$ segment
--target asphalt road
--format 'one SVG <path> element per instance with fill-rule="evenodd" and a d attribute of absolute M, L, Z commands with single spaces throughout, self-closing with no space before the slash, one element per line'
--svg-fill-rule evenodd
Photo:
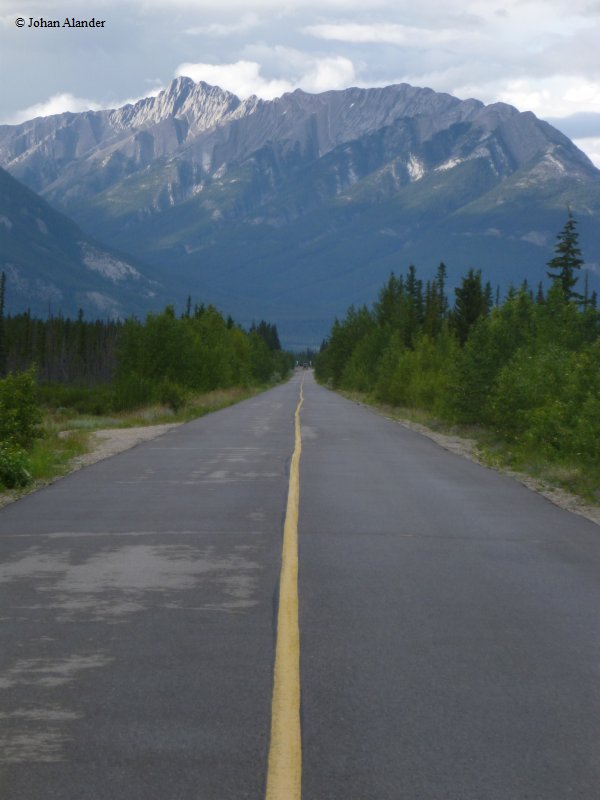
<path fill-rule="evenodd" d="M 557 508 L 512 480 L 442 450 L 435 443 L 315 385 L 304 372 L 289 383 L 74 474 L 0 511 L 0 799 L 5 800 L 259 800 L 265 791 L 281 544 L 300 379 L 305 376 L 300 470 L 299 569 L 303 800 L 592 800 L 600 795 L 600 527 Z"/>

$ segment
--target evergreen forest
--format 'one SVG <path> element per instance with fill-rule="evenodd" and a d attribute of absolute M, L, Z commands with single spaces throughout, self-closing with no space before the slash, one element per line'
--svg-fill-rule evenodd
<path fill-rule="evenodd" d="M 570 215 L 557 239 L 554 258 L 548 263 L 549 290 L 526 285 L 511 287 L 502 302 L 498 291 L 483 282 L 481 271 L 469 270 L 455 289 L 452 304 L 447 297 L 445 265 L 440 263 L 435 279 L 423 284 L 412 265 L 406 275 L 391 275 L 372 307 L 350 308 L 343 320 L 335 320 L 329 338 L 323 344 L 316 365 L 316 377 L 333 388 L 356 392 L 375 403 L 425 412 L 432 419 L 463 427 L 497 451 L 499 459 L 535 473 L 540 464 L 554 464 L 554 479 L 597 500 L 600 481 L 600 316 L 595 293 L 577 290 L 582 262 L 575 219 Z"/>
<path fill-rule="evenodd" d="M 159 314 L 149 314 L 144 321 L 133 318 L 123 321 L 86 321 L 82 312 L 73 320 L 57 316 L 43 321 L 26 313 L 4 317 L 5 275 L 0 278 L 0 486 L 11 487 L 27 484 L 31 479 L 32 455 L 49 436 L 52 449 L 65 450 L 64 443 L 57 439 L 56 428 L 65 427 L 65 421 L 76 415 L 106 416 L 154 406 L 159 409 L 148 421 L 165 421 L 171 414 L 187 419 L 246 396 L 246 390 L 275 383 L 286 377 L 293 364 L 293 357 L 281 349 L 276 327 L 262 320 L 246 331 L 211 305 L 192 305 L 190 298 L 184 312 L 178 316 L 171 305 Z M 45 452 L 41 459 L 52 458 Z"/>

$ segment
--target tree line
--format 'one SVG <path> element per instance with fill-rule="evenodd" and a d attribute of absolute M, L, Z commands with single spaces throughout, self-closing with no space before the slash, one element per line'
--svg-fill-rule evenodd
<path fill-rule="evenodd" d="M 446 267 L 441 264 L 434 279 L 423 284 L 412 266 L 404 277 L 392 274 L 372 307 L 350 308 L 344 320 L 336 320 L 316 362 L 317 379 L 336 387 L 368 393 L 380 403 L 422 409 L 445 421 L 488 426 L 500 439 L 552 459 L 570 459 L 600 469 L 600 316 L 595 293 L 576 291 L 582 262 L 575 221 L 571 213 L 557 240 L 554 258 L 548 263 L 551 285 L 546 293 L 541 285 L 534 290 L 524 282 L 519 288 L 511 287 L 502 303 L 488 282 L 484 285 L 480 271 L 469 270 L 454 291 L 454 303 L 450 305 L 446 292 Z"/>
<path fill-rule="evenodd" d="M 193 311 L 189 308 L 180 318 L 176 316 L 173 307 L 169 305 L 161 314 L 149 314 L 143 323 L 133 318 L 124 322 L 119 334 L 116 358 L 115 380 L 117 405 L 127 407 L 155 400 L 177 404 L 177 393 L 188 390 L 206 392 L 214 389 L 265 383 L 282 379 L 292 367 L 292 356 L 281 349 L 276 326 L 261 321 L 258 325 L 253 324 L 248 332 L 234 323 L 231 318 L 225 319 L 214 306 L 197 305 Z"/>
<path fill-rule="evenodd" d="M 82 413 L 103 414 L 155 404 L 166 405 L 176 412 L 191 397 L 216 390 L 258 385 L 281 380 L 293 366 L 293 355 L 282 351 L 276 327 L 262 320 L 247 331 L 212 306 L 188 304 L 184 313 L 178 317 L 171 305 L 162 312 L 148 315 L 144 321 L 133 318 L 123 321 L 86 321 L 81 311 L 75 321 L 59 315 L 42 321 L 26 312 L 12 316 L 4 316 L 5 275 L 0 276 L 0 484 L 13 487 L 30 481 L 28 453 L 41 434 L 42 407 L 69 409 Z"/>
<path fill-rule="evenodd" d="M 232 386 L 267 382 L 274 376 L 282 376 L 290 369 L 291 356 L 282 351 L 276 326 L 262 320 L 246 331 L 229 317 L 225 318 L 214 306 L 196 305 L 192 308 L 189 298 L 185 313 L 177 316 L 173 306 L 167 306 L 162 313 L 148 314 L 145 320 L 86 320 L 82 310 L 74 320 L 59 315 L 45 320 L 33 317 L 27 312 L 10 316 L 4 316 L 5 275 L 0 275 L 0 377 L 29 370 L 34 365 L 37 382 L 92 386 L 110 383 L 144 382 L 149 387 L 170 382 L 189 389 L 204 391 Z"/>

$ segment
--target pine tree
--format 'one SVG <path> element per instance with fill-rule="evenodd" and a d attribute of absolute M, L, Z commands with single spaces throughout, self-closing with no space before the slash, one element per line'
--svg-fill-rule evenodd
<path fill-rule="evenodd" d="M 577 272 L 584 263 L 581 257 L 581 251 L 578 245 L 578 234 L 576 230 L 576 222 L 569 208 L 567 221 L 557 239 L 555 250 L 556 255 L 547 264 L 552 271 L 547 272 L 548 277 L 559 283 L 566 301 L 577 300 L 583 300 L 582 296 L 573 290 L 578 280 Z"/>

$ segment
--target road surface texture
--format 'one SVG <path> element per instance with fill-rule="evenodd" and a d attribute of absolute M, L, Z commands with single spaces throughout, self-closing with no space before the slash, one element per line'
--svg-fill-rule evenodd
<path fill-rule="evenodd" d="M 315 385 L 310 373 L 301 372 L 286 385 L 172 431 L 155 440 L 76 473 L 0 510 L 0 800 L 261 800 L 265 797 L 282 542 L 296 409 L 302 380 L 299 539 L 302 800 L 592 800 L 600 796 L 600 527 L 561 510 L 513 480 L 443 450 L 432 441 Z"/>

